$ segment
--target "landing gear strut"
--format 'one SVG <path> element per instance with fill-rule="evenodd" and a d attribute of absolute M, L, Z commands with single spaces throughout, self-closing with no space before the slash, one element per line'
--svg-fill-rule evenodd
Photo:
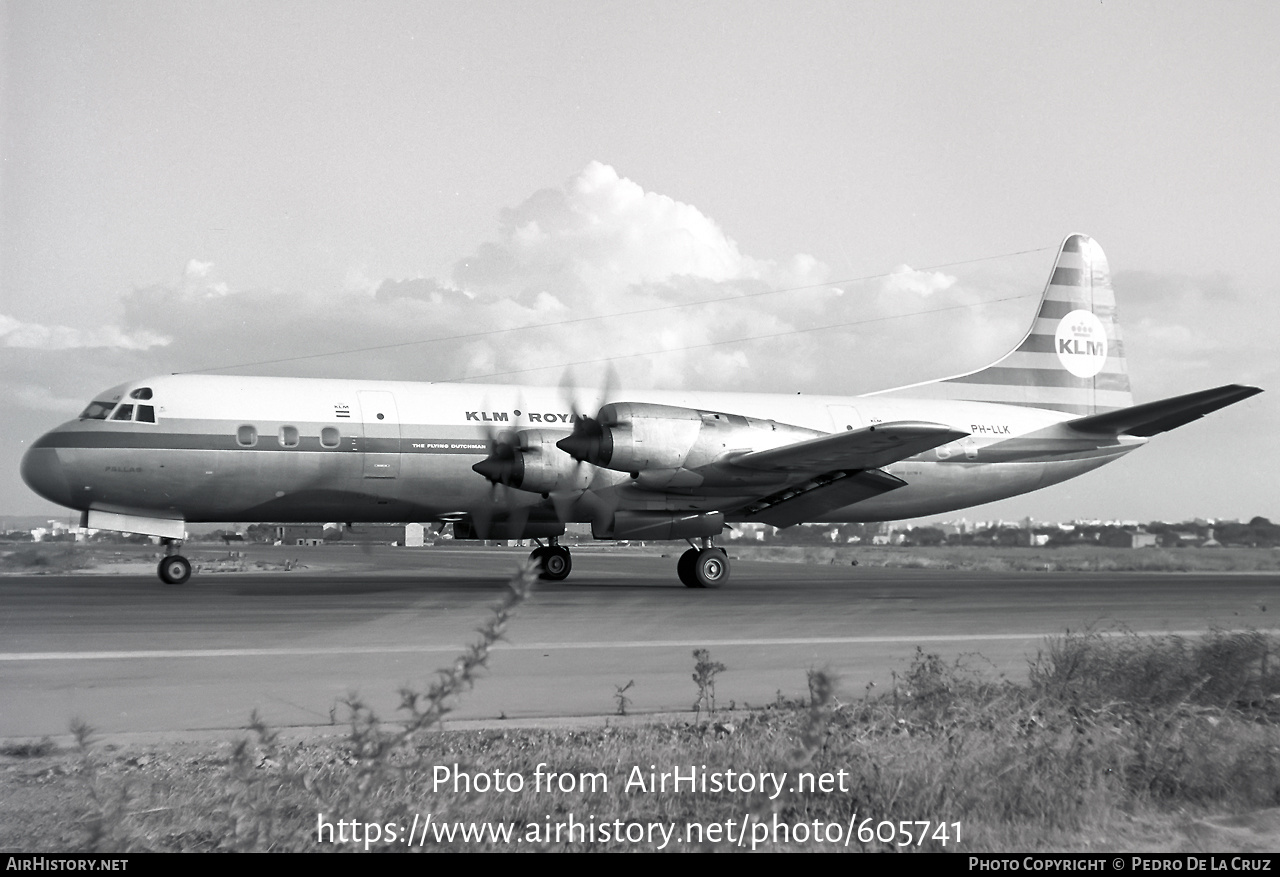
<path fill-rule="evenodd" d="M 691 547 L 681 555 L 677 564 L 678 577 L 685 586 L 691 588 L 716 588 L 728 581 L 730 568 L 729 560 L 724 549 L 712 545 L 709 537 L 702 537 L 702 547 Z"/>
<path fill-rule="evenodd" d="M 175 553 L 180 544 L 177 540 L 165 539 L 164 543 L 166 555 L 160 562 L 158 568 L 158 575 L 163 582 L 170 585 L 183 585 L 191 576 L 191 563 L 184 557 Z"/>
<path fill-rule="evenodd" d="M 568 548 L 559 545 L 556 537 L 550 537 L 549 545 L 536 547 L 530 556 L 530 560 L 540 569 L 539 577 L 544 580 L 561 581 L 568 577 L 572 568 L 571 554 Z"/>

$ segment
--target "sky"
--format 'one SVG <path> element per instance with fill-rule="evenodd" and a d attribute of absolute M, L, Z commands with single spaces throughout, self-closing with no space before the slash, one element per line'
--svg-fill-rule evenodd
<path fill-rule="evenodd" d="M 1255 384 L 1268 392 L 1164 436 L 1120 462 L 1054 488 L 963 512 L 970 519 L 1280 518 L 1280 393 L 1272 339 L 1280 325 L 1279 166 L 1279 5 L 1273 3 L 635 2 L 9 2 L 0 5 L 0 396 L 0 513 L 57 512 L 22 484 L 17 467 L 26 446 L 112 384 L 177 371 L 410 380 L 601 384 L 611 361 L 619 390 L 678 388 L 852 394 L 978 369 L 1016 345 L 1029 324 L 1059 243 L 1073 231 L 1094 236 L 1109 257 L 1137 402 L 1229 383 Z"/>

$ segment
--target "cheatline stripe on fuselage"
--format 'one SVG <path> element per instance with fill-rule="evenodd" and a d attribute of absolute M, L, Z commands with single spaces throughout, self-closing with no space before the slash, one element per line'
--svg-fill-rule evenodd
<path fill-rule="evenodd" d="M 280 447 L 273 435 L 259 440 L 257 445 L 250 447 L 239 445 L 234 434 L 210 434 L 131 432 L 122 431 L 116 432 L 64 432 L 47 434 L 34 444 L 34 448 L 186 450 L 296 453 L 309 451 L 338 454 L 352 452 L 422 454 L 466 454 L 483 456 L 489 452 L 488 441 L 466 438 L 435 437 L 431 438 L 404 437 L 398 438 L 347 435 L 339 447 L 324 447 L 317 436 L 301 436 L 297 447 Z"/>
<path fill-rule="evenodd" d="M 311 437 L 296 447 L 281 447 L 273 442 L 250 448 L 237 445 L 233 436 L 165 433 L 155 434 L 132 434 L 123 432 L 63 433 L 52 436 L 63 440 L 57 443 L 43 441 L 38 447 L 83 449 L 206 451 L 256 453 L 300 453 L 345 454 L 353 452 L 412 455 L 461 455 L 482 456 L 488 453 L 487 442 L 461 439 L 363 438 L 359 447 L 326 448 L 319 445 L 318 439 Z M 981 463 L 1006 462 L 1036 462 L 1084 459 L 1121 453 L 1129 449 L 1111 445 L 1099 448 L 1078 449 L 1069 441 L 1061 442 L 1039 438 L 1024 440 L 1019 436 L 981 447 Z M 971 462 L 958 451 L 956 456 L 938 460 L 954 464 Z M 933 459 L 933 451 L 929 450 L 910 459 Z"/>

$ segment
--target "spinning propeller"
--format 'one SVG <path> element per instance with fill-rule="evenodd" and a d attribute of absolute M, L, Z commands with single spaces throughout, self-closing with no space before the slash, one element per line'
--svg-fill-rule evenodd
<path fill-rule="evenodd" d="M 612 439 L 609 431 L 616 423 L 601 419 L 601 414 L 608 405 L 617 379 L 616 369 L 610 363 L 605 374 L 605 382 L 599 395 L 602 407 L 592 416 L 582 412 L 572 386 L 566 383 L 568 373 L 561 383 L 562 392 L 569 396 L 568 403 L 572 411 L 573 433 L 557 442 L 556 446 L 577 460 L 579 464 L 598 465 L 603 461 L 607 461 L 612 452 Z"/>
<path fill-rule="evenodd" d="M 510 430 L 499 430 L 495 424 L 486 422 L 485 426 L 488 451 L 486 458 L 473 465 L 472 469 L 490 482 L 488 496 L 469 511 L 476 533 L 484 540 L 495 530 L 495 518 L 499 518 L 514 533 L 522 533 L 531 511 L 531 504 L 517 502 L 520 498 L 511 485 L 518 482 L 524 465 L 518 435 Z M 523 399 L 519 404 L 523 407 Z"/>
<path fill-rule="evenodd" d="M 574 459 L 579 467 L 588 466 L 593 473 L 611 474 L 607 470 L 597 469 L 597 461 L 607 458 L 613 447 L 609 429 L 618 424 L 601 417 L 601 413 L 609 404 L 619 382 L 616 369 L 610 361 L 605 370 L 603 383 L 597 397 L 600 407 L 593 416 L 585 413 L 567 370 L 561 381 L 561 390 L 572 413 L 573 430 L 570 435 L 556 442 L 556 446 Z M 611 521 L 619 503 L 617 492 L 611 485 L 597 485 L 597 489 L 589 489 L 567 497 L 568 503 L 566 510 L 562 512 L 557 503 L 557 513 L 564 521 L 570 509 L 579 504 L 591 510 L 593 519 Z"/>

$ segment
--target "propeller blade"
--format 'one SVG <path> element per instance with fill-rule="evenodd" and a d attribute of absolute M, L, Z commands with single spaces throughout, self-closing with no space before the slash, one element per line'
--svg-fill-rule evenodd
<path fill-rule="evenodd" d="M 617 380 L 617 371 L 611 361 L 605 369 L 604 380 L 598 399 L 601 407 L 592 416 L 582 412 L 567 372 L 561 383 L 562 391 L 570 394 L 569 404 L 573 413 L 573 431 L 571 435 L 557 442 L 557 446 L 581 464 L 599 465 L 609 459 L 612 453 L 612 439 L 608 429 L 616 424 L 603 422 L 599 414 L 611 400 Z"/>
<path fill-rule="evenodd" d="M 517 435 L 509 431 L 504 431 L 491 435 L 488 440 L 489 454 L 485 459 L 473 464 L 472 469 L 495 485 L 499 484 L 509 486 L 519 484 L 524 471 L 524 462 Z"/>
<path fill-rule="evenodd" d="M 567 523 L 572 520 L 575 507 L 585 492 L 581 491 L 573 491 L 569 492 L 554 492 L 549 495 L 554 508 L 559 523 Z"/>
<path fill-rule="evenodd" d="M 525 525 L 529 519 L 532 507 L 528 505 L 520 505 L 511 509 L 508 513 L 506 518 L 506 522 L 509 532 L 508 538 L 517 539 L 523 538 L 523 532 Z"/>
<path fill-rule="evenodd" d="M 493 520 L 496 507 L 492 502 L 487 503 L 481 502 L 474 507 L 470 513 L 471 522 L 478 537 L 485 540 L 492 529 Z"/>
<path fill-rule="evenodd" d="M 579 499 L 580 505 L 589 513 L 593 523 L 601 523 L 603 529 L 612 524 L 613 517 L 620 504 L 617 488 L 608 488 L 600 491 L 588 490 Z"/>

